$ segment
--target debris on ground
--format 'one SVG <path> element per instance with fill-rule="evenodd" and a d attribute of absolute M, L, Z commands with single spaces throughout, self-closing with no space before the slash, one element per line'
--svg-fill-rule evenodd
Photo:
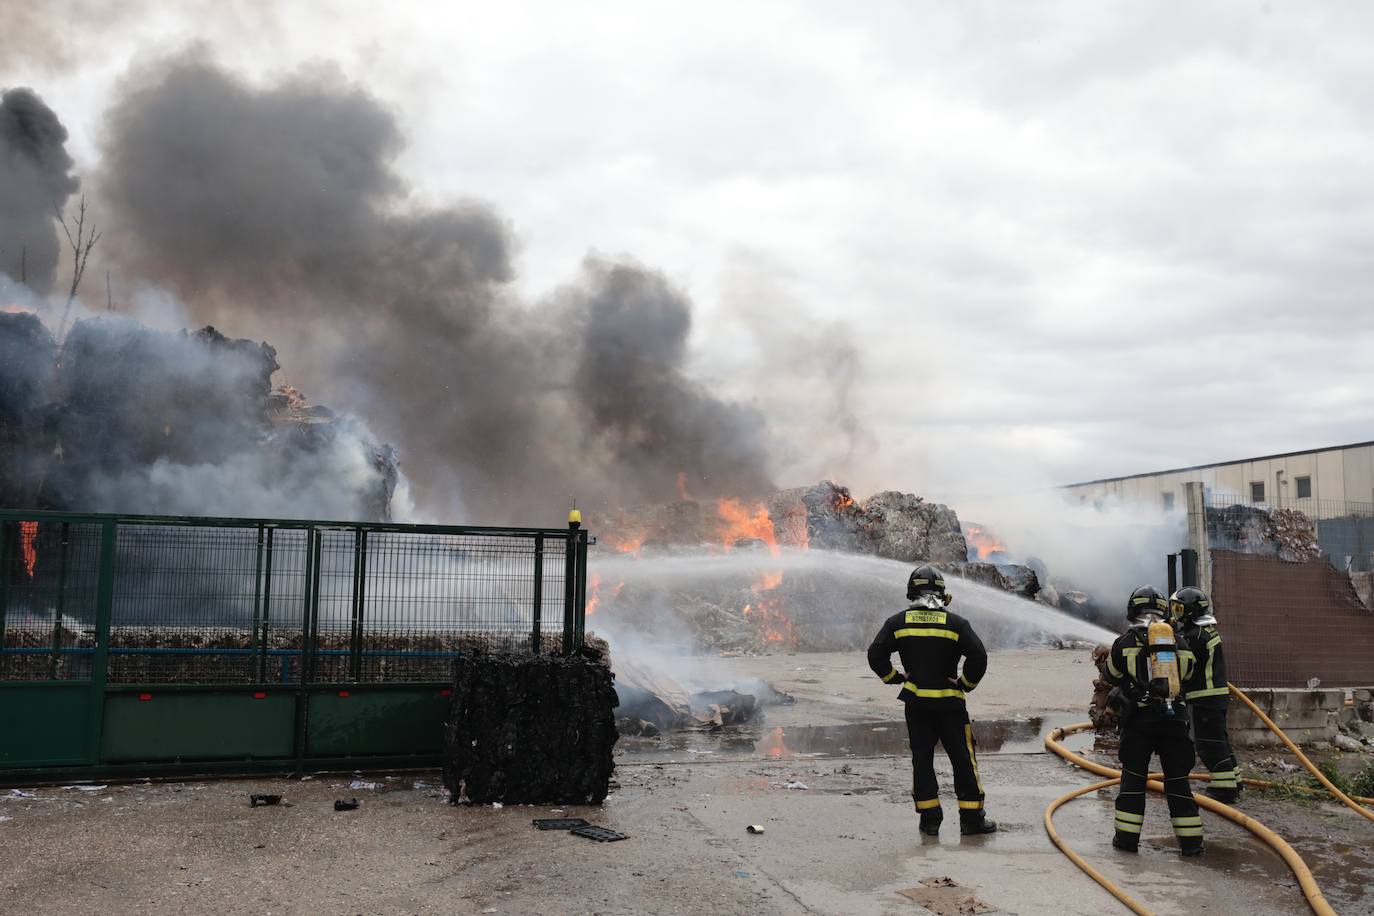
<path fill-rule="evenodd" d="M 613 842 L 627 839 L 629 835 L 597 826 L 589 825 L 582 827 L 574 828 L 570 832 L 575 835 L 601 842 Z"/>
<path fill-rule="evenodd" d="M 571 830 L 579 827 L 590 826 L 589 822 L 579 817 L 571 817 L 567 818 L 535 818 L 532 822 L 535 827 L 540 830 Z"/>
<path fill-rule="evenodd" d="M 618 701 L 616 725 L 622 736 L 653 737 L 666 732 L 688 729 L 715 730 L 759 721 L 764 705 L 793 705 L 795 698 L 756 678 L 736 688 L 691 692 L 675 679 L 634 659 L 616 657 L 613 661 Z"/>
<path fill-rule="evenodd" d="M 282 800 L 282 796 L 278 794 L 250 794 L 250 807 L 255 808 L 261 806 L 275 806 L 280 804 Z"/>
<path fill-rule="evenodd" d="M 981 914 L 995 912 L 994 908 L 978 899 L 970 890 L 962 887 L 947 875 L 921 880 L 920 886 L 899 891 L 898 893 L 912 900 L 937 916 L 977 916 Z"/>
<path fill-rule="evenodd" d="M 356 810 L 360 805 L 358 798 L 351 798 L 349 799 L 336 799 L 333 806 L 336 812 Z"/>

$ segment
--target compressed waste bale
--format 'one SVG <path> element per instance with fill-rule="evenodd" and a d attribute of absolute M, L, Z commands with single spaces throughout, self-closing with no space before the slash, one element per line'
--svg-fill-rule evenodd
<path fill-rule="evenodd" d="M 460 657 L 455 664 L 455 681 L 447 723 L 444 756 L 444 782 L 454 803 L 552 804 L 598 804 L 605 799 L 614 765 L 612 755 L 618 735 L 613 711 L 617 703 L 611 671 L 604 661 L 579 655 L 569 657 L 474 653 Z"/>

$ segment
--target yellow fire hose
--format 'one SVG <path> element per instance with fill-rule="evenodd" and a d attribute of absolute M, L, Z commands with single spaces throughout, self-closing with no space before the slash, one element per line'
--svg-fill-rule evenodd
<path fill-rule="evenodd" d="M 1044 817 L 1046 831 L 1054 845 L 1095 881 L 1137 915 L 1150 916 L 1150 912 L 1090 865 L 1064 842 L 1053 825 L 1053 813 L 1066 802 L 1083 795 L 1119 784 L 1121 773 L 1068 750 L 1060 742 L 1065 735 L 1093 728 L 1090 721 L 1052 730 L 1045 738 L 1046 749 L 1090 772 L 1111 778 L 1067 793 L 1053 801 L 1046 810 Z M 1321 893 L 1307 865 L 1286 841 L 1263 825 L 1232 807 L 1205 796 L 1197 796 L 1198 805 L 1248 829 L 1280 855 L 1293 873 L 1311 909 L 1319 916 L 1335 916 L 1335 912 Z M 1374 820 L 1374 814 L 1357 803 L 1374 801 L 1363 797 L 1351 798 L 1334 786 L 1266 714 L 1262 712 L 1246 695 L 1233 685 L 1228 685 L 1230 692 L 1239 699 L 1268 727 L 1331 794 L 1368 819 Z M 1151 774 L 1146 786 L 1152 791 L 1163 793 L 1164 787 L 1157 774 Z M 1249 785 L 1272 786 L 1272 782 L 1247 778 L 1242 781 Z M 1190 774 L 1190 778 L 1209 780 L 1208 774 Z"/>

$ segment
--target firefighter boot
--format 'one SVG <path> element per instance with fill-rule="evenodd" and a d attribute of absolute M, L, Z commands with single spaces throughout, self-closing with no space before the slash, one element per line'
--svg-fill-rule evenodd
<path fill-rule="evenodd" d="M 1239 801 L 1240 791 L 1236 789 L 1207 787 L 1209 788 L 1204 789 L 1204 794 L 1213 799 L 1224 804 L 1233 805 Z"/>
<path fill-rule="evenodd" d="M 997 831 L 997 822 L 986 817 L 982 810 L 975 811 L 961 812 L 960 825 L 960 832 L 963 836 L 987 834 Z"/>
<path fill-rule="evenodd" d="M 921 833 L 930 836 L 938 836 L 943 817 L 942 813 L 938 808 L 933 811 L 923 811 L 920 816 L 919 823 L 919 829 Z"/>
<path fill-rule="evenodd" d="M 1138 852 L 1139 835 L 1118 830 L 1116 830 L 1112 842 L 1112 846 L 1119 850 L 1134 853 Z"/>
<path fill-rule="evenodd" d="M 1179 840 L 1181 856 L 1188 857 L 1201 855 L 1204 850 L 1204 842 L 1202 837 L 1180 837 Z"/>

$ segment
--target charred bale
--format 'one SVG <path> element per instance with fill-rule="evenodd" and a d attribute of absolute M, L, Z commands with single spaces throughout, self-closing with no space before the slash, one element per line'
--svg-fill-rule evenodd
<path fill-rule="evenodd" d="M 599 804 L 605 799 L 614 765 L 612 755 L 618 735 L 613 714 L 617 701 L 610 668 L 603 662 L 582 656 L 565 657 L 504 654 L 471 654 L 460 657 L 455 666 L 455 682 L 446 728 L 443 777 L 452 802 L 522 804 Z"/>

